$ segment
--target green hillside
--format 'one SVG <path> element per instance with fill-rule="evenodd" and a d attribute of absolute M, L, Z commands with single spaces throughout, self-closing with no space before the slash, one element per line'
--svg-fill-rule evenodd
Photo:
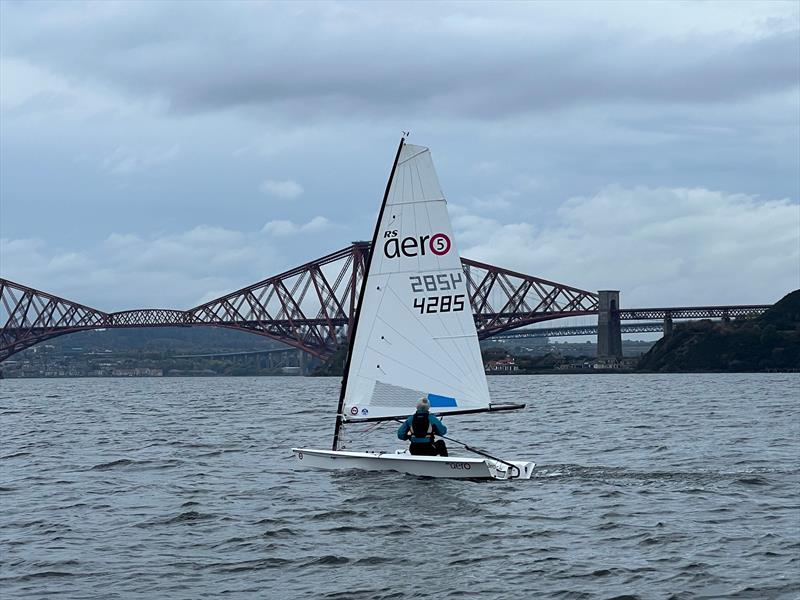
<path fill-rule="evenodd" d="M 800 290 L 795 290 L 783 298 L 758 319 L 733 321 L 728 323 L 705 320 L 676 325 L 672 336 L 659 340 L 648 353 L 643 356 L 639 363 L 639 370 L 654 372 L 680 372 L 703 371 L 739 372 L 800 370 Z"/>
<path fill-rule="evenodd" d="M 246 351 L 285 347 L 268 338 L 238 330 L 216 327 L 164 327 L 162 328 L 139 328 L 86 331 L 53 338 L 42 343 L 54 347 L 56 351 L 67 353 L 73 350 L 80 350 L 85 352 L 111 350 L 116 352 L 145 351 L 170 352 L 174 354 L 190 354 L 201 353 Z"/>

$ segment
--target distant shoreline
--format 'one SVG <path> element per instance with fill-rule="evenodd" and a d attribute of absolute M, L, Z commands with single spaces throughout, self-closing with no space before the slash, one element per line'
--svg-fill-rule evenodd
<path fill-rule="evenodd" d="M 486 377 L 495 377 L 553 375 L 648 375 L 723 374 L 777 374 L 800 373 L 800 368 L 780 370 L 776 369 L 760 371 L 753 370 L 733 371 L 692 370 L 686 371 L 643 371 L 619 369 L 599 369 L 544 371 L 513 373 L 489 373 Z M 133 379 L 172 379 L 225 378 L 245 378 L 249 377 L 268 378 L 295 378 L 299 377 L 318 378 L 342 378 L 337 375 L 307 375 L 263 374 L 255 375 L 205 374 L 191 375 L 183 374 L 181 375 L 170 375 L 154 376 L 150 375 L 134 376 L 58 376 L 46 377 L 42 376 L 26 377 L 13 376 L 9 377 L 0 377 L 0 382 L 14 380 L 58 380 L 81 379 L 103 380 L 114 379 L 128 380 Z"/>

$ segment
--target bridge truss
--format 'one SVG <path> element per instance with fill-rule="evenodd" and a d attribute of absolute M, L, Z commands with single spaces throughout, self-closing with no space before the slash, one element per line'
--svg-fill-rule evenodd
<path fill-rule="evenodd" d="M 658 308 L 623 309 L 618 311 L 620 320 L 636 320 L 659 319 L 663 320 L 676 319 L 716 319 L 729 320 L 733 318 L 749 318 L 762 314 L 767 311 L 771 305 L 739 305 L 737 306 L 710 306 Z"/>
<path fill-rule="evenodd" d="M 674 320 L 710 319 L 728 320 L 732 318 L 752 318 L 763 314 L 769 309 L 771 305 L 740 305 L 738 306 L 679 307 L 667 308 L 639 308 L 618 310 L 616 313 L 622 322 L 620 326 L 621 333 L 633 334 L 638 333 L 665 332 L 665 323 Z M 541 327 L 516 329 L 496 334 L 492 337 L 502 339 L 518 339 L 547 337 L 586 336 L 598 334 L 598 325 L 585 325 L 545 328 Z M 641 320 L 641 322 L 625 322 L 630 320 Z"/>
<path fill-rule="evenodd" d="M 209 326 L 237 329 L 265 336 L 326 360 L 346 338 L 354 315 L 370 249 L 370 243 L 358 242 L 348 247 L 188 310 L 146 309 L 108 313 L 83 305 L 4 279 L 0 279 L 0 361 L 26 348 L 53 337 L 84 330 L 126 327 Z M 598 298 L 595 293 L 468 259 L 461 259 L 479 337 L 484 338 L 521 326 L 564 317 L 597 314 Z"/>
<path fill-rule="evenodd" d="M 500 333 L 493 336 L 493 339 L 505 340 L 516 339 L 541 338 L 575 336 L 596 336 L 598 333 L 598 325 L 581 325 L 579 326 L 572 326 L 545 328 L 541 327 L 531 328 L 516 329 Z M 663 332 L 663 325 L 659 322 L 642 322 L 640 323 L 625 323 L 621 325 L 621 333 L 638 333 L 659 332 Z"/>

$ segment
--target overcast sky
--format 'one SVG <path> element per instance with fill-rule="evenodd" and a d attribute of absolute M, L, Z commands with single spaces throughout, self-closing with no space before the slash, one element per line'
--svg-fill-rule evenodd
<path fill-rule="evenodd" d="M 369 239 L 401 130 L 411 130 L 410 142 L 431 147 L 462 255 L 590 290 L 621 289 L 623 306 L 647 306 L 773 302 L 800 285 L 800 8 L 799 2 L 539 3 L 375 3 L 1 2 L 0 20 L 0 276 L 109 311 L 143 307 L 187 308 L 360 240 Z"/>

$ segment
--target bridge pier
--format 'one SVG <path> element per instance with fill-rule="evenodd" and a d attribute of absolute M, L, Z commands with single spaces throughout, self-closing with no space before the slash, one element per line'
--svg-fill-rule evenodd
<path fill-rule="evenodd" d="M 597 359 L 622 359 L 622 347 L 621 326 L 619 312 L 619 290 L 600 290 L 598 294 L 598 332 Z"/>
<path fill-rule="evenodd" d="M 671 313 L 668 310 L 665 314 L 663 322 L 663 337 L 667 338 L 671 336 L 673 332 L 673 322 Z"/>

